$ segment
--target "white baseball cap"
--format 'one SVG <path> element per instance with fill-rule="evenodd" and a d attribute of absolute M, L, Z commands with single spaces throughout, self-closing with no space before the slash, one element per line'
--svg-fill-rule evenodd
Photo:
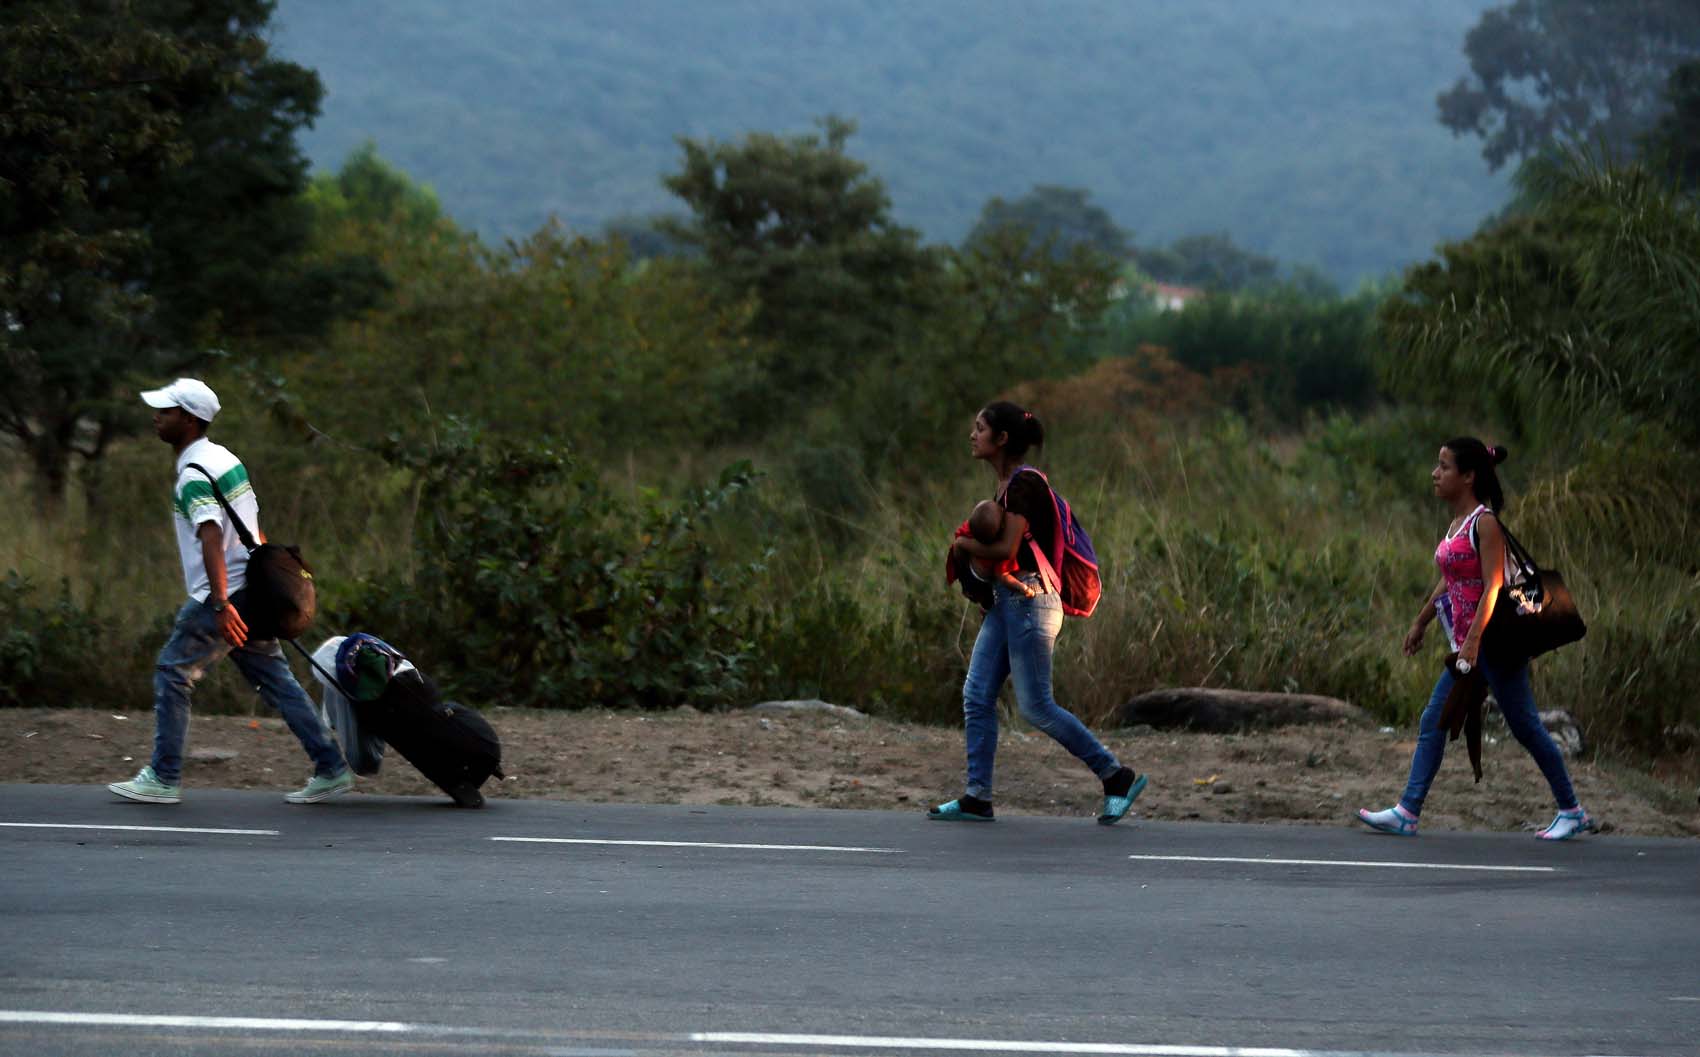
<path fill-rule="evenodd" d="M 155 408 L 179 407 L 203 422 L 211 422 L 220 409 L 220 402 L 216 394 L 209 386 L 197 379 L 179 378 L 166 387 L 142 392 L 141 397 L 148 406 Z"/>

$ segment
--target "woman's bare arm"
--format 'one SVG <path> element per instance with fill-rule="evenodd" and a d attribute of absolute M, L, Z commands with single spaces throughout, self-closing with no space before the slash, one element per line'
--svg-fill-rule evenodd
<path fill-rule="evenodd" d="M 983 544 L 969 536 L 956 537 L 952 543 L 955 547 L 973 558 L 1001 562 L 1013 558 L 1028 527 L 1027 520 L 1021 515 L 1006 511 L 1003 521 L 1002 530 L 997 540 L 990 544 Z"/>
<path fill-rule="evenodd" d="M 1403 645 L 1403 652 L 1408 656 L 1415 655 L 1420 648 L 1428 624 L 1432 622 L 1436 615 L 1435 604 L 1445 592 L 1445 582 L 1443 577 L 1428 595 L 1424 604 L 1407 633 Z"/>

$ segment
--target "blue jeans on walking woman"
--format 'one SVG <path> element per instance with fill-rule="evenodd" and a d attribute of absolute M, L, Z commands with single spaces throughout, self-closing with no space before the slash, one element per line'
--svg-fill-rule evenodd
<path fill-rule="evenodd" d="M 342 754 L 326 732 L 308 696 L 293 676 L 277 640 L 249 640 L 244 647 L 234 648 L 221 637 L 212 608 L 191 598 L 178 612 L 173 632 L 158 657 L 154 678 L 155 742 L 152 765 L 157 780 L 170 786 L 180 783 L 193 687 L 212 665 L 228 654 L 251 686 L 279 713 L 313 760 L 316 774 L 325 778 L 341 774 L 346 767 Z"/>
<path fill-rule="evenodd" d="M 1499 665 L 1483 660 L 1480 667 L 1511 732 L 1534 759 L 1548 782 L 1559 810 L 1573 810 L 1578 804 L 1562 755 L 1540 721 L 1530 685 L 1527 661 L 1511 665 Z M 1442 761 L 1448 734 L 1440 723 L 1443 706 L 1455 680 L 1450 670 L 1445 670 L 1441 676 L 1421 717 L 1417 746 L 1414 752 L 1408 784 L 1399 802 L 1409 813 L 1420 815 L 1426 795 Z"/>
<path fill-rule="evenodd" d="M 1103 780 L 1118 772 L 1121 764 L 1074 715 L 1059 706 L 1052 695 L 1051 667 L 1054 645 L 1063 620 L 1061 599 L 1048 591 L 1029 599 L 997 584 L 994 606 L 986 613 L 972 653 L 963 692 L 967 764 L 967 795 L 992 800 L 994 761 L 998 737 L 997 697 L 1005 680 L 1012 678 L 1022 717 L 1062 745 Z"/>

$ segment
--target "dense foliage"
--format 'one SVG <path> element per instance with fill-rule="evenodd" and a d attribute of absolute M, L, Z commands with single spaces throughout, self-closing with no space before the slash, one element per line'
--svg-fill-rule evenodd
<path fill-rule="evenodd" d="M 634 503 L 611 492 L 594 469 L 548 443 L 486 438 L 452 421 L 443 436 L 427 447 L 397 447 L 389 455 L 390 464 L 408 469 L 414 510 L 410 582 L 389 573 L 357 584 L 342 619 L 346 626 L 380 628 L 454 689 L 476 701 L 536 707 L 712 705 L 729 701 L 745 688 L 756 660 L 748 636 L 747 597 L 729 588 L 751 576 L 751 565 L 712 560 L 702 536 L 702 522 L 754 480 L 747 463 L 724 470 L 714 485 L 669 502 L 651 494 Z"/>
<path fill-rule="evenodd" d="M 366 305 L 377 278 L 363 259 L 302 260 L 310 219 L 301 197 L 308 162 L 293 138 L 317 113 L 323 90 L 314 71 L 271 56 L 265 37 L 271 0 L 136 4 L 72 0 L 22 0 L 0 12 L 0 328 L 0 362 L 8 379 L 0 391 L 0 426 L 30 453 L 44 503 L 59 500 L 74 454 L 95 459 L 140 416 L 110 400 L 117 376 L 176 372 L 206 360 L 211 349 L 226 341 L 317 333 L 339 314 Z"/>
<path fill-rule="evenodd" d="M 1459 134 L 1481 136 L 1483 155 L 1495 169 L 1512 159 L 1534 157 L 1555 143 L 1596 144 L 1616 161 L 1633 156 L 1637 142 L 1663 109 L 1665 80 L 1673 68 L 1700 56 L 1700 8 L 1688 0 L 1639 0 L 1606 4 L 1591 0 L 1515 0 L 1486 11 L 1464 39 L 1471 72 L 1438 98 L 1440 121 Z"/>

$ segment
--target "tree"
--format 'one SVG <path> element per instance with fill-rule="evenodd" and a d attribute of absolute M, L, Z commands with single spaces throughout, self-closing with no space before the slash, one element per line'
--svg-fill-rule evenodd
<path fill-rule="evenodd" d="M 112 437 L 140 420 L 130 398 L 117 396 L 121 382 L 188 370 L 220 343 L 294 336 L 320 329 L 335 310 L 349 310 L 375 295 L 372 270 L 356 261 L 302 262 L 310 215 L 301 195 L 308 166 L 293 137 L 316 114 L 323 90 L 312 70 L 270 58 L 264 36 L 273 0 L 158 0 L 143 5 L 119 0 L 22 0 L 0 14 L 0 323 L 0 360 L 9 378 L 0 402 L 0 425 L 28 450 L 47 506 L 63 494 L 73 453 L 96 460 Z"/>
<path fill-rule="evenodd" d="M 861 465 L 868 468 L 923 463 L 947 448 L 954 449 L 963 417 L 1018 382 L 1059 376 L 1082 368 L 1089 361 L 1088 339 L 1103 316 L 1118 271 L 1114 261 L 1082 245 L 1062 257 L 1021 227 L 1000 227 L 949 252 L 938 305 L 916 335 L 886 350 L 859 380 L 859 386 L 835 427 L 834 442 L 856 444 Z"/>
<path fill-rule="evenodd" d="M 399 232 L 407 232 L 416 237 L 458 230 L 444 213 L 439 200 L 432 188 L 417 183 L 379 156 L 374 142 L 367 141 L 350 153 L 336 172 L 317 175 L 308 187 L 307 200 L 312 213 L 314 231 L 322 232 L 344 221 L 383 231 L 384 238 L 393 238 Z"/>
<path fill-rule="evenodd" d="M 1089 202 L 1089 191 L 1052 185 L 1040 185 L 1011 203 L 995 196 L 983 206 L 978 220 L 965 242 L 970 246 L 983 241 L 1000 229 L 1015 228 L 1026 232 L 1035 245 L 1043 246 L 1054 259 L 1062 259 L 1079 247 L 1085 247 L 1118 261 L 1127 258 L 1130 252 L 1128 237 L 1104 209 Z"/>
<path fill-rule="evenodd" d="M 1239 248 L 1226 232 L 1188 236 L 1178 239 L 1166 248 L 1138 251 L 1135 256 L 1141 268 L 1157 279 L 1169 282 L 1196 285 L 1219 291 L 1236 291 L 1275 279 L 1278 267 L 1277 260 Z"/>
<path fill-rule="evenodd" d="M 1588 155 L 1568 151 L 1555 160 L 1526 165 L 1520 176 L 1530 208 L 1460 243 L 1443 247 L 1443 259 L 1410 269 L 1400 292 L 1382 305 L 1380 322 L 1387 345 L 1386 375 L 1395 391 L 1412 397 L 1439 394 L 1498 414 L 1525 436 L 1538 433 L 1575 443 L 1617 421 L 1656 426 L 1700 451 L 1700 229 L 1700 210 L 1691 197 L 1674 194 L 1664 179 L 1641 166 L 1620 167 Z"/>
<path fill-rule="evenodd" d="M 1487 11 L 1466 36 L 1464 47 L 1472 72 L 1438 97 L 1439 120 L 1457 135 L 1477 135 L 1484 140 L 1483 155 L 1495 170 L 1513 157 L 1529 158 L 1557 142 L 1600 143 L 1611 158 L 1621 160 L 1631 155 L 1637 137 L 1653 123 L 1660 104 L 1660 90 L 1673 66 L 1700 55 L 1700 6 L 1689 0 L 1638 0 L 1628 3 L 1588 0 L 1519 0 Z"/>
<path fill-rule="evenodd" d="M 844 150 L 855 124 L 834 116 L 820 121 L 821 134 L 785 136 L 753 132 L 737 143 L 678 139 L 685 156 L 681 170 L 664 178 L 664 185 L 690 206 L 691 220 L 659 220 L 658 229 L 701 251 L 700 267 L 706 278 L 732 300 L 757 299 L 752 333 L 777 345 L 770 369 L 771 384 L 789 398 L 808 400 L 837 391 L 869 358 L 896 343 L 927 311 L 941 270 L 937 254 L 920 245 L 918 233 L 893 221 L 884 184 Z"/>
<path fill-rule="evenodd" d="M 640 262 L 667 257 L 685 255 L 692 250 L 676 238 L 660 230 L 663 217 L 623 214 L 608 221 L 603 225 L 602 233 L 603 239 L 623 241 L 632 260 Z M 680 217 L 667 218 L 667 223 L 680 224 Z"/>
<path fill-rule="evenodd" d="M 1665 98 L 1670 108 L 1646 136 L 1645 149 L 1652 163 L 1665 169 L 1683 186 L 1691 190 L 1700 190 L 1700 61 L 1686 63 L 1672 71 L 1666 87 Z"/>

